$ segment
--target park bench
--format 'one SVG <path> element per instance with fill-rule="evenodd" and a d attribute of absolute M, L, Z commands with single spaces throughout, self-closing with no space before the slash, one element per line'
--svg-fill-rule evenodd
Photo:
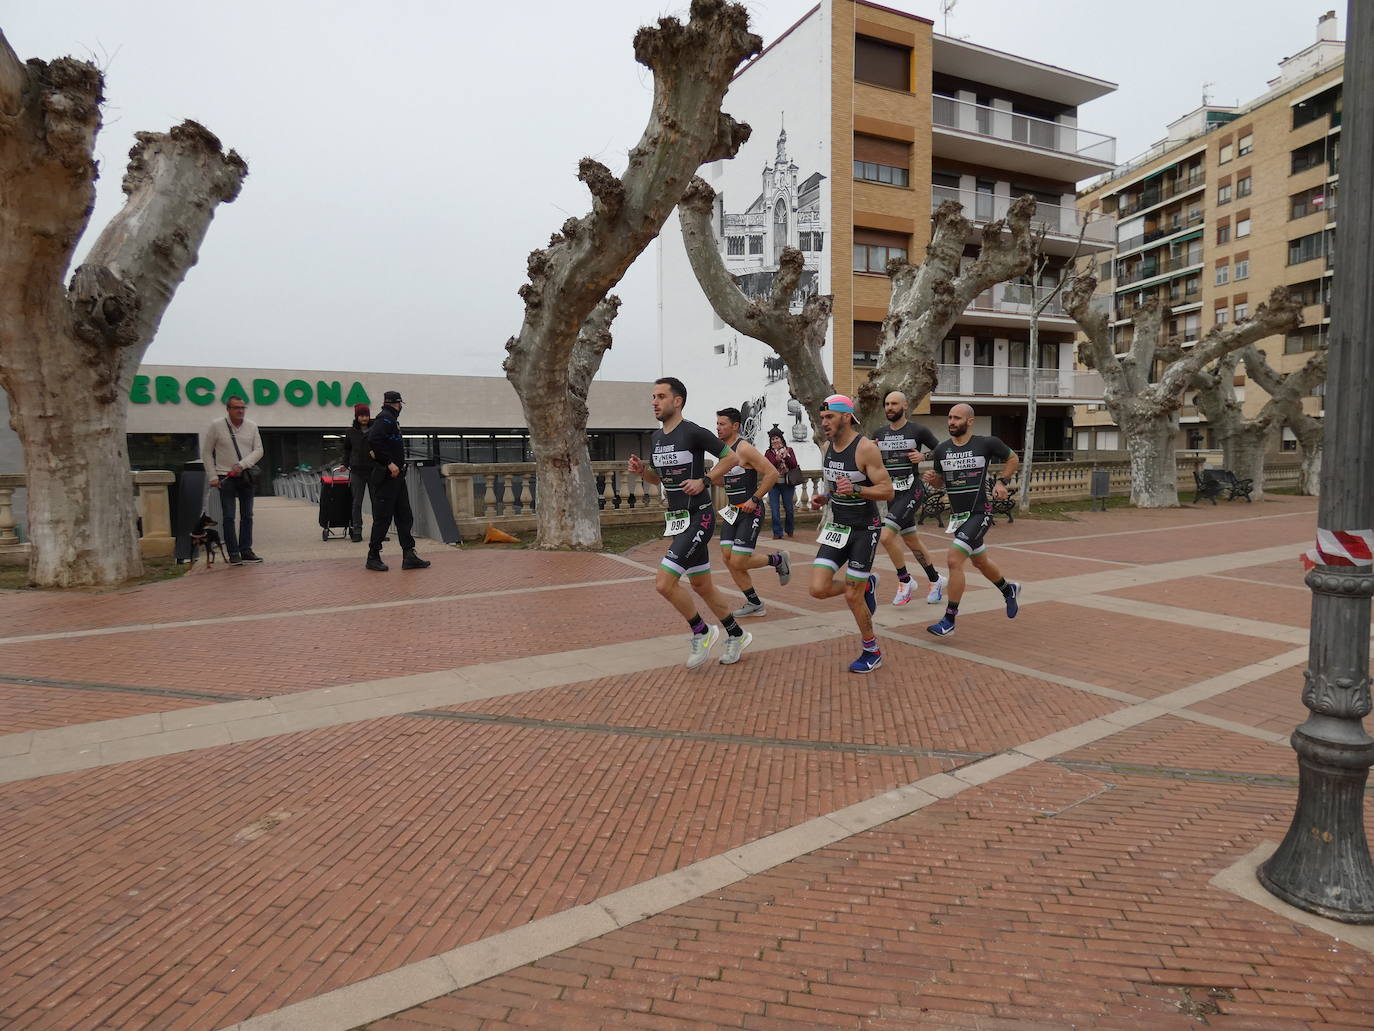
<path fill-rule="evenodd" d="M 942 489 L 937 490 L 927 487 L 920 503 L 920 509 L 917 516 L 917 524 L 921 525 L 927 517 L 934 518 L 940 527 L 944 527 L 944 513 L 948 511 L 949 505 L 946 492 Z"/>
<path fill-rule="evenodd" d="M 1238 478 L 1233 472 L 1223 469 L 1208 469 L 1200 472 L 1194 471 L 1195 489 L 1194 504 L 1204 499 L 1211 500 L 1214 506 L 1218 498 L 1224 493 L 1228 501 L 1242 496 L 1248 502 L 1252 502 L 1253 480 Z"/>
<path fill-rule="evenodd" d="M 1009 486 L 1006 499 L 991 498 L 992 511 L 994 525 L 998 514 L 1005 515 L 1009 523 L 1014 523 L 1013 511 L 1016 506 L 1015 496 L 1018 489 L 1018 486 Z"/>

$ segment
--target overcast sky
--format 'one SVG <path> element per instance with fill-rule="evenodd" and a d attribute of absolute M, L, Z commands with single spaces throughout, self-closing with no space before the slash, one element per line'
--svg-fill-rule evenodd
<path fill-rule="evenodd" d="M 475 4 L 448 0 L 250 0 L 214 5 L 185 0 L 0 0 L 0 25 L 20 59 L 72 55 L 93 60 L 106 71 L 105 125 L 97 144 L 104 177 L 83 252 L 122 202 L 119 183 L 135 130 L 163 130 L 187 117 L 202 122 L 247 159 L 251 173 L 237 202 L 219 208 L 196 266 L 178 292 L 146 357 L 149 363 L 499 375 L 505 340 L 520 327 L 525 256 L 566 219 L 589 209 L 588 196 L 575 177 L 578 158 L 591 154 L 619 173 L 647 118 L 652 80 L 633 59 L 631 40 L 638 25 L 688 9 L 644 0 Z M 1130 5 L 1084 0 L 960 0 L 949 19 L 949 34 L 1118 83 L 1119 91 L 1080 110 L 1079 126 L 1116 136 L 1122 162 L 1162 137 L 1165 123 L 1198 105 L 1205 81 L 1216 103 L 1242 102 L 1262 93 L 1279 60 L 1309 45 L 1328 0 L 1250 0 L 1244 4 L 1165 0 Z M 623 306 L 601 378 L 646 379 L 658 375 L 651 245 L 622 283 Z M 810 8 L 810 0 L 755 0 L 746 3 L 755 30 L 769 43 Z M 940 0 L 890 0 L 885 6 L 932 18 L 943 32 Z"/>

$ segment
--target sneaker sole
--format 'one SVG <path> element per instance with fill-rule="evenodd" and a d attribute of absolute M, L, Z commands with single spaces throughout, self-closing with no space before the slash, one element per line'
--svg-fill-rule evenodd
<path fill-rule="evenodd" d="M 718 663 L 727 665 L 737 663 L 742 658 L 743 652 L 753 641 L 752 634 L 746 633 L 741 644 L 739 654 L 736 655 L 734 659 L 730 660 L 723 654 Z"/>
<path fill-rule="evenodd" d="M 790 559 L 783 555 L 784 563 L 779 565 L 777 569 L 779 584 L 783 586 L 787 585 L 790 580 Z"/>
<path fill-rule="evenodd" d="M 696 669 L 705 664 L 709 659 L 711 651 L 719 640 L 720 632 L 717 628 L 712 627 L 708 637 L 708 641 L 700 659 L 693 661 L 691 657 L 686 664 L 686 668 L 691 669 Z"/>
<path fill-rule="evenodd" d="M 948 631 L 943 633 L 938 632 L 931 627 L 927 627 L 927 631 L 934 636 L 943 638 L 944 637 L 952 636 L 957 628 L 958 627 L 952 628 Z"/>

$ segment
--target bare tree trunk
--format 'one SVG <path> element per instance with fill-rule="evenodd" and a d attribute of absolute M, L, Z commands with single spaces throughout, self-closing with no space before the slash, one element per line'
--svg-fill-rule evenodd
<path fill-rule="evenodd" d="M 1323 431 L 1319 425 L 1314 432 L 1307 434 L 1298 434 L 1300 452 L 1299 493 L 1306 496 L 1318 496 L 1321 471 Z"/>
<path fill-rule="evenodd" d="M 1223 456 L 1224 466 L 1239 478 L 1252 480 L 1254 499 L 1262 501 L 1264 484 L 1265 448 L 1268 428 L 1251 424 L 1238 427 L 1228 439 L 1229 452 L 1225 451 Z"/>
<path fill-rule="evenodd" d="M 526 310 L 520 333 L 508 341 L 504 369 L 521 400 L 536 461 L 538 548 L 599 548 L 601 541 L 598 509 L 585 438 L 585 411 L 579 422 L 574 386 L 573 354 L 589 316 L 657 233 L 701 163 L 734 156 L 750 131 L 719 110 L 724 93 L 738 64 L 761 49 L 761 39 L 749 32 L 745 8 L 722 0 L 693 0 L 689 24 L 668 17 L 638 31 L 634 41 L 636 59 L 654 72 L 653 111 L 641 139 L 631 151 L 624 177 L 617 179 L 604 165 L 585 157 L 578 174 L 593 196 L 593 210 L 581 218 L 569 218 L 545 248 L 531 252 L 528 262 L 529 281 L 519 290 Z"/>
<path fill-rule="evenodd" d="M 823 399 L 836 391 L 822 357 L 829 327 L 833 298 L 827 294 L 807 298 L 799 315 L 791 313 L 791 303 L 804 269 L 804 257 L 797 248 L 784 248 L 768 299 L 749 299 L 725 266 L 711 223 L 715 192 L 702 178 L 695 176 L 677 207 L 684 244 L 691 267 L 710 304 L 722 321 L 737 331 L 769 345 L 785 362 L 790 395 L 801 403 L 811 420 L 818 445 L 822 441 L 815 416 Z"/>
<path fill-rule="evenodd" d="M 1169 507 L 1178 506 L 1174 437 L 1177 430 L 1177 413 L 1187 389 L 1198 384 L 1202 370 L 1211 363 L 1258 340 L 1300 325 L 1301 308 L 1283 287 L 1276 288 L 1250 319 L 1224 328 L 1215 328 L 1186 353 L 1167 343 L 1166 334 L 1170 310 L 1153 301 L 1139 308 L 1134 318 L 1134 336 L 1129 352 L 1117 355 L 1106 314 L 1091 303 L 1097 282 L 1090 274 L 1074 278 L 1065 293 L 1065 305 L 1088 339 L 1080 346 L 1080 360 L 1103 375 L 1105 403 L 1126 440 L 1132 463 L 1132 502 L 1141 507 Z M 1151 380 L 1156 359 L 1168 363 L 1156 382 Z M 1163 463 L 1167 451 L 1167 474 Z"/>
<path fill-rule="evenodd" d="M 235 199 L 248 168 L 234 151 L 224 155 L 217 137 L 189 120 L 163 134 L 138 133 L 123 183 L 126 205 L 104 230 L 67 289 L 62 282 L 94 201 L 94 143 L 100 126 L 103 77 L 92 65 L 70 59 L 22 64 L 0 34 L 0 217 L 0 383 L 11 399 L 11 421 L 25 449 L 32 554 L 28 578 L 36 585 L 60 587 L 119 583 L 141 574 L 125 433 L 127 393 L 134 374 L 177 287 L 194 263 L 217 204 Z"/>

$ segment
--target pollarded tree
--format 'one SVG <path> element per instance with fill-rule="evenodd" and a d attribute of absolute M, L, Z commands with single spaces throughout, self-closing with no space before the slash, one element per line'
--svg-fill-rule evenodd
<path fill-rule="evenodd" d="M 932 239 L 920 266 L 895 258 L 887 266 L 892 285 L 888 312 L 882 326 L 878 361 L 873 373 L 855 397 L 861 421 L 867 428 L 881 421 L 885 394 L 897 389 L 907 394 L 913 410 L 936 385 L 939 349 L 950 328 L 976 296 L 993 286 L 1023 274 L 1031 267 L 1036 243 L 1031 224 L 1036 202 L 1028 195 L 1011 203 L 1007 217 L 984 226 L 978 258 L 970 262 L 962 261 L 971 226 L 958 202 L 944 201 L 933 215 Z M 768 344 L 787 362 L 790 391 L 809 413 L 816 413 L 822 399 L 834 389 L 821 355 L 830 314 L 830 297 L 811 298 L 798 316 L 790 313 L 790 304 L 801 269 L 799 252 L 784 253 L 770 298 L 753 300 L 746 296 L 727 270 L 710 225 L 714 190 L 701 179 L 694 179 L 678 208 L 688 259 L 709 302 L 720 319 L 738 331 Z"/>
<path fill-rule="evenodd" d="M 1216 327 L 1187 351 L 1170 350 L 1166 335 L 1171 310 L 1155 300 L 1139 307 L 1133 317 L 1133 339 L 1126 353 L 1117 355 L 1106 312 L 1092 302 L 1097 282 L 1090 274 L 1073 278 L 1065 294 L 1065 307 L 1088 339 L 1080 344 L 1079 361 L 1103 375 L 1105 404 L 1126 441 L 1132 472 L 1132 503 L 1140 507 L 1172 507 L 1178 505 L 1175 438 L 1178 428 L 1178 410 L 1196 375 L 1208 364 L 1261 339 L 1299 325 L 1301 306 L 1282 288 L 1276 288 L 1251 319 L 1224 327 Z M 1157 361 L 1169 362 L 1158 375 L 1154 376 Z"/>
<path fill-rule="evenodd" d="M 67 287 L 63 281 L 94 204 L 97 166 L 93 156 L 103 96 L 103 75 L 93 65 L 69 58 L 21 63 L 0 33 L 0 382 L 11 401 L 11 421 L 24 447 L 28 493 L 28 531 L 32 547 L 28 579 L 36 585 L 62 587 L 121 583 L 141 573 L 125 430 L 127 395 L 134 375 L 179 284 L 194 264 L 217 204 L 234 200 L 248 171 L 245 162 L 205 128 L 189 120 L 165 133 L 138 132 L 123 182 L 126 204 L 105 228 Z"/>
<path fill-rule="evenodd" d="M 594 477 L 586 445 L 586 407 L 578 404 L 573 382 L 595 374 L 601 351 L 583 350 L 573 371 L 574 355 L 587 320 L 634 260 L 657 235 L 696 169 L 703 163 L 733 156 L 749 136 L 749 128 L 719 111 L 723 97 L 737 65 L 761 49 L 761 39 L 748 31 L 748 14 L 742 6 L 722 0 L 693 0 L 687 25 L 671 17 L 639 30 L 634 39 L 635 58 L 654 73 L 654 96 L 651 117 L 620 178 L 591 158 L 583 158 L 578 174 L 593 196 L 593 210 L 583 217 L 568 219 L 546 248 L 533 251 L 528 258 L 529 281 L 519 289 L 526 309 L 520 333 L 509 340 L 504 368 L 521 401 L 536 463 L 539 548 L 600 548 L 601 536 Z"/>
<path fill-rule="evenodd" d="M 1293 430 L 1298 442 L 1300 456 L 1299 493 L 1315 497 L 1319 492 L 1324 421 L 1305 413 L 1302 398 L 1311 394 L 1314 388 L 1327 379 L 1328 351 L 1325 345 L 1310 357 L 1303 367 L 1282 376 L 1268 364 L 1266 352 L 1252 347 L 1241 353 L 1248 377 L 1269 395 L 1277 411 L 1276 422 Z"/>

